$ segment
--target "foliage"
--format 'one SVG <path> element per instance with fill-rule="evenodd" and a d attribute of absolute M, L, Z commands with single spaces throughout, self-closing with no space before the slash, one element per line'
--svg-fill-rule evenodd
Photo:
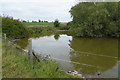
<path fill-rule="evenodd" d="M 46 22 L 42 23 L 40 21 L 40 23 L 26 22 L 21 22 L 18 20 L 14 20 L 13 18 L 9 17 L 2 17 L 2 24 L 3 28 L 2 26 L 3 33 L 6 33 L 7 37 L 12 38 L 10 39 L 19 38 L 24 38 L 29 36 L 29 34 L 36 33 L 46 32 L 50 31 L 54 31 L 55 29 L 55 28 L 50 26 L 48 27 L 35 27 L 27 28 L 23 26 L 28 25 L 36 25 L 34 24 L 43 25 L 53 25 L 53 23 L 44 23 Z"/>
<path fill-rule="evenodd" d="M 119 13 L 120 9 L 119 5 L 120 3 L 118 2 L 109 3 L 109 2 L 104 3 L 100 3 L 86 2 L 84 3 L 80 3 L 71 8 L 70 12 L 73 18 L 72 25 L 72 26 L 71 30 L 75 31 L 75 35 L 78 36 L 83 36 L 83 37 L 87 36 L 92 37 L 96 35 L 106 36 L 113 37 L 120 37 L 120 28 L 119 24 L 120 22 Z"/>
<path fill-rule="evenodd" d="M 2 65 L 2 70 L 3 78 L 65 78 L 74 77 L 68 74 L 64 71 L 60 69 L 56 69 L 58 68 L 58 66 L 54 61 L 48 60 L 46 61 L 45 59 L 40 61 L 38 64 L 38 62 L 34 62 L 34 65 L 30 64 L 28 58 L 28 56 L 23 54 L 20 54 L 22 53 L 16 50 L 18 49 L 15 49 L 13 45 L 7 44 L 5 45 L 3 42 L 2 59 L 3 59 L 2 62 L 3 60 Z"/>
<path fill-rule="evenodd" d="M 71 26 L 72 25 L 68 25 L 69 23 L 70 22 L 66 23 L 60 23 L 58 28 L 57 26 L 58 29 L 63 30 L 69 30 Z"/>
<path fill-rule="evenodd" d="M 28 21 L 23 20 L 24 23 Z"/>
<path fill-rule="evenodd" d="M 42 28 L 40 27 L 31 27 L 33 28 L 29 28 L 28 27 L 29 33 L 41 33 L 42 32 Z"/>
<path fill-rule="evenodd" d="M 68 26 L 72 25 L 72 21 L 71 21 L 67 23 L 67 27 Z"/>
<path fill-rule="evenodd" d="M 56 19 L 54 23 L 54 24 L 55 27 L 59 27 L 60 23 L 59 24 L 59 20 Z"/>
<path fill-rule="evenodd" d="M 2 17 L 2 32 L 5 33 L 6 33 L 7 37 L 12 38 L 23 38 L 27 36 L 28 35 L 28 31 L 27 30 L 22 23 L 23 22 L 18 21 L 20 20 L 15 20 L 11 17 Z"/>
<path fill-rule="evenodd" d="M 70 26 L 60 26 L 59 29 L 62 30 L 69 30 L 70 28 Z"/>

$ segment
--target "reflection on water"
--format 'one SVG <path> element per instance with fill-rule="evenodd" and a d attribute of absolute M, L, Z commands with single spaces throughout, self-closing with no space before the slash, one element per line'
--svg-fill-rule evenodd
<path fill-rule="evenodd" d="M 75 38 L 71 36 L 72 35 L 67 33 L 67 32 L 56 32 L 52 33 L 42 33 L 37 35 L 33 35 L 31 36 L 32 40 L 33 50 L 39 53 L 39 54 L 46 55 L 50 55 L 52 59 L 56 60 L 59 64 L 60 67 L 67 71 L 70 70 L 76 70 L 82 73 L 92 74 L 96 74 L 98 72 L 102 72 L 102 74 L 106 77 L 118 77 L 118 43 L 118 39 L 106 38 Z M 19 45 L 24 49 L 27 49 L 27 40 L 30 38 L 26 38 L 16 42 Z M 23 43 L 26 42 L 26 44 Z"/>
<path fill-rule="evenodd" d="M 100 38 L 95 39 L 83 38 L 73 38 L 73 39 L 70 43 L 70 47 L 74 50 L 70 52 L 70 56 L 71 54 L 70 59 L 73 61 L 83 63 L 91 65 L 96 66 L 96 68 L 92 67 L 89 67 L 81 65 L 75 65 L 74 67 L 75 69 L 79 69 L 79 67 L 83 68 L 80 70 L 83 72 L 89 71 L 87 72 L 92 73 L 90 72 L 94 73 L 99 70 L 99 71 L 103 72 L 109 69 L 112 69 L 113 66 L 116 65 L 118 58 L 117 60 L 118 54 L 118 41 L 114 39 Z"/>
<path fill-rule="evenodd" d="M 58 40 L 60 36 L 59 34 L 55 34 L 54 36 L 55 40 Z"/>

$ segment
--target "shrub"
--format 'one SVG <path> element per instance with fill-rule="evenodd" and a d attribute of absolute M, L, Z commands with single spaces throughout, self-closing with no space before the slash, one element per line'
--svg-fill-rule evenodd
<path fill-rule="evenodd" d="M 5 33 L 6 33 L 7 37 L 12 38 L 23 38 L 28 36 L 28 30 L 23 26 L 25 25 L 21 24 L 23 23 L 18 20 L 15 20 L 11 17 L 2 17 L 2 32 Z"/>
<path fill-rule="evenodd" d="M 33 28 L 29 28 L 28 27 L 29 33 L 41 33 L 42 32 L 42 28 L 40 27 L 31 27 Z"/>
<path fill-rule="evenodd" d="M 69 30 L 70 28 L 70 26 L 60 26 L 59 29 L 62 30 Z"/>

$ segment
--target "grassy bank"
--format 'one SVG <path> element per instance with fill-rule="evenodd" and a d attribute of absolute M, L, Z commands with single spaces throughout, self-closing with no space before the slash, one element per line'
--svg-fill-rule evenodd
<path fill-rule="evenodd" d="M 72 77 L 72 76 L 68 74 L 64 71 L 60 69 L 56 69 L 58 68 L 58 66 L 54 61 L 48 60 L 42 60 L 39 62 L 35 61 L 34 64 L 35 65 L 31 65 L 28 60 L 28 56 L 18 51 L 15 46 L 8 44 L 4 44 L 3 42 L 2 57 L 2 70 L 3 78 L 68 78 Z"/>

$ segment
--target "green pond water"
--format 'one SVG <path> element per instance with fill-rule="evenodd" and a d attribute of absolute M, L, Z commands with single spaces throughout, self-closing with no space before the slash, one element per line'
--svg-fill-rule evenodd
<path fill-rule="evenodd" d="M 60 67 L 65 70 L 67 71 L 72 70 L 76 70 L 80 73 L 84 74 L 88 74 L 97 75 L 98 72 L 102 72 L 100 73 L 105 77 L 113 78 L 117 78 L 118 76 L 118 62 L 119 64 L 118 55 L 118 39 L 112 38 L 79 38 L 73 37 L 71 33 L 69 32 L 50 32 L 48 33 L 43 33 L 31 35 L 31 37 L 22 39 L 23 40 L 16 41 L 16 45 L 17 44 L 26 51 L 27 51 L 28 47 L 28 39 L 31 38 L 32 40 L 32 49 L 39 54 L 44 55 L 42 56 L 49 55 L 51 56 L 49 57 L 57 62 L 58 62 L 59 66 Z"/>

